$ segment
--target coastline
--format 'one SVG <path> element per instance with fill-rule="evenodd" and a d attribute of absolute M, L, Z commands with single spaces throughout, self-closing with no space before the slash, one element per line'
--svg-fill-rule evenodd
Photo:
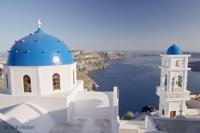
<path fill-rule="evenodd" d="M 98 86 L 95 82 L 90 76 L 89 73 L 95 70 L 101 69 L 105 69 L 109 64 L 108 62 L 111 60 L 126 58 L 130 58 L 134 57 L 133 53 L 121 52 L 110 52 L 112 51 L 106 52 L 93 51 L 83 50 L 73 50 L 71 51 L 77 63 L 77 79 L 79 80 L 83 80 L 84 82 L 84 88 L 90 91 L 92 91 L 92 90 L 94 86 Z M 5 64 L 7 59 L 7 55 L 5 54 L 0 54 L 4 57 L 1 60 L 1 64 Z M 3 79 L 2 75 L 1 77 L 2 70 L 0 70 L 0 77 L 1 75 L 0 82 L 0 88 L 3 88 L 4 86 Z"/>
<path fill-rule="evenodd" d="M 74 56 L 76 61 L 77 61 L 77 74 L 78 79 L 83 80 L 84 82 L 84 88 L 90 91 L 94 90 L 98 85 L 97 84 L 90 76 L 89 73 L 95 70 L 104 69 L 109 65 L 108 61 L 113 60 L 127 58 L 133 58 L 134 56 L 134 54 L 133 53 L 119 52 L 104 52 L 90 51 L 86 51 L 74 50 L 72 52 Z"/>

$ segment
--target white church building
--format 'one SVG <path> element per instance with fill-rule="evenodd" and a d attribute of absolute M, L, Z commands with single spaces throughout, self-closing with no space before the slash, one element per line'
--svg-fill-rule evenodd
<path fill-rule="evenodd" d="M 136 119 L 131 121 L 120 121 L 120 133 L 199 133 L 200 129 L 200 100 L 196 100 L 194 96 L 190 92 L 187 88 L 188 70 L 192 70 L 188 66 L 188 59 L 191 55 L 184 54 L 180 48 L 176 44 L 172 44 L 168 49 L 166 53 L 161 54 L 161 65 L 159 66 L 160 70 L 160 85 L 156 89 L 156 93 L 159 97 L 159 108 L 157 111 L 153 112 L 148 115 L 144 116 L 145 120 L 141 120 Z"/>
<path fill-rule="evenodd" d="M 102 92 L 86 91 L 83 86 L 83 81 L 77 80 L 76 63 L 68 47 L 63 41 L 45 33 L 40 27 L 40 22 L 38 28 L 32 35 L 32 33 L 14 43 L 9 52 L 7 63 L 3 68 L 5 78 L 6 87 L 0 90 L 0 119 L 13 127 L 23 133 L 102 133 L 118 133 L 119 128 L 118 107 L 118 91 L 115 86 L 113 92 Z M 9 128 L 8 126 L 4 131 Z"/>
<path fill-rule="evenodd" d="M 184 54 L 180 48 L 176 44 L 172 44 L 167 50 L 166 54 L 161 54 L 161 64 L 159 67 L 161 71 L 160 76 L 160 86 L 157 87 L 156 93 L 159 97 L 159 110 L 155 112 L 152 116 L 145 116 L 145 128 L 146 132 L 167 133 L 199 133 L 200 129 L 200 101 L 193 96 L 187 88 L 188 70 L 192 70 L 188 66 L 188 58 L 191 55 Z M 138 131 L 140 130 L 138 127 Z"/>
<path fill-rule="evenodd" d="M 168 54 L 161 54 L 161 63 L 160 67 L 161 71 L 160 76 L 160 85 L 157 89 L 157 94 L 160 98 L 159 103 L 159 115 L 162 116 L 170 117 L 174 117 L 177 115 L 186 115 L 187 113 L 187 108 L 185 102 L 189 100 L 190 100 L 190 91 L 187 90 L 187 82 L 188 70 L 190 70 L 190 68 L 188 68 L 188 57 L 190 57 L 190 55 L 188 55 L 182 54 L 182 52 L 180 48 L 174 44 L 172 46 L 168 48 L 167 53 Z"/>
<path fill-rule="evenodd" d="M 200 129 L 200 101 L 195 101 L 192 97 L 187 89 L 188 68 L 188 58 L 191 55 L 183 54 L 181 49 L 175 44 L 170 46 L 165 54 L 161 54 L 161 64 L 159 67 L 161 71 L 160 76 L 160 85 L 156 88 L 156 93 L 159 97 L 159 110 L 148 116 L 145 117 L 145 121 L 137 120 L 127 121 L 123 120 L 119 120 L 118 111 L 119 101 L 118 90 L 115 86 L 113 91 L 107 92 L 86 91 L 83 86 L 83 81 L 77 80 L 76 63 L 68 47 L 63 41 L 45 33 L 40 26 L 42 22 L 38 21 L 39 27 L 32 35 L 32 33 L 15 42 L 9 51 L 7 62 L 3 67 L 3 71 L 5 83 L 5 88 L 0 89 L 0 133 L 50 133 L 145 133 L 149 132 L 165 133 L 169 132 L 174 133 L 191 132 L 198 133 Z M 181 119 L 176 116 L 184 116 Z M 199 103 L 199 107 L 195 106 Z"/>
<path fill-rule="evenodd" d="M 159 111 L 158 113 L 160 117 L 168 117 L 185 116 L 189 116 L 200 115 L 200 110 L 196 108 L 193 108 L 187 107 L 187 103 L 191 104 L 190 100 L 192 99 L 191 92 L 187 89 L 188 71 L 192 69 L 188 67 L 188 58 L 191 56 L 187 54 L 183 54 L 181 49 L 175 44 L 173 44 L 173 45 L 169 47 L 166 54 L 161 54 L 161 64 L 159 67 L 161 72 L 160 73 L 160 86 L 157 87 L 157 89 L 156 93 L 159 97 Z"/>

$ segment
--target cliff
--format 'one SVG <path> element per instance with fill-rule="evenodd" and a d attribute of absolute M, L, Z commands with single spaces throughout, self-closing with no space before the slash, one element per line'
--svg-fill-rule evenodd
<path fill-rule="evenodd" d="M 86 88 L 88 90 L 92 90 L 93 86 L 97 84 L 89 77 L 88 72 L 94 70 L 100 69 L 104 69 L 107 65 L 107 64 L 104 59 L 100 56 L 99 52 L 87 51 L 83 51 L 75 50 L 77 51 L 72 51 L 73 54 L 77 63 L 77 77 L 79 80 L 83 80 L 84 82 L 84 88 Z"/>
<path fill-rule="evenodd" d="M 77 71 L 78 79 L 80 79 L 84 81 L 84 87 L 88 90 L 92 90 L 92 89 L 96 83 L 89 77 L 88 72 L 99 69 L 103 69 L 107 67 L 108 65 L 108 63 L 107 63 L 109 60 L 125 58 L 129 58 L 133 57 L 133 55 L 132 53 L 114 52 L 105 52 L 89 51 L 85 51 L 75 50 L 71 52 L 73 53 L 73 54 L 77 63 Z"/>
<path fill-rule="evenodd" d="M 92 70 L 100 69 L 104 69 L 107 65 L 107 64 L 104 59 L 105 58 L 102 58 L 100 54 L 98 53 L 100 52 L 93 52 L 85 51 L 81 51 L 80 53 L 75 55 L 74 53 L 74 56 L 77 63 L 77 70 L 78 72 L 82 72 L 86 73 Z"/>
<path fill-rule="evenodd" d="M 133 53 L 127 52 L 100 52 L 101 57 L 105 59 L 106 60 L 123 59 L 121 58 L 133 58 L 135 55 Z"/>

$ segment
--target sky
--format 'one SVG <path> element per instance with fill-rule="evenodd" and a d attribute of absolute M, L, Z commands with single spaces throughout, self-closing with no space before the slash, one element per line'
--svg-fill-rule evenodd
<path fill-rule="evenodd" d="M 36 22 L 40 18 L 43 24 L 42 27 L 43 31 L 65 41 L 70 49 L 99 50 L 136 50 L 143 51 L 149 50 L 154 51 L 161 50 L 165 50 L 174 42 L 178 44 L 184 51 L 200 51 L 200 0 L 0 0 L 0 51 L 6 52 L 13 44 L 13 42 L 37 30 L 37 26 Z"/>

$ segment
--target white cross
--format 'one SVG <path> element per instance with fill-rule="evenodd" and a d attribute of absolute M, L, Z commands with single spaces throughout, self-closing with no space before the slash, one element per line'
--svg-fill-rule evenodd
<path fill-rule="evenodd" d="M 37 24 L 38 24 L 38 28 L 41 28 L 42 23 L 40 19 L 38 19 Z"/>

